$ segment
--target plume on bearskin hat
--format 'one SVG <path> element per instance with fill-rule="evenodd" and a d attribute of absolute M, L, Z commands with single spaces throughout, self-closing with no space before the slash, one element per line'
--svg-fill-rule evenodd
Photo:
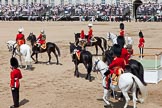
<path fill-rule="evenodd" d="M 114 44 L 113 47 L 113 54 L 118 57 L 122 56 L 121 55 L 121 51 L 122 49 L 120 45 L 118 44 Z"/>
<path fill-rule="evenodd" d="M 139 37 L 143 37 L 143 34 L 141 30 L 140 29 L 139 36 Z"/>
<path fill-rule="evenodd" d="M 120 29 L 124 29 L 124 24 L 122 23 L 120 23 Z"/>
<path fill-rule="evenodd" d="M 10 65 L 14 68 L 18 68 L 19 62 L 18 64 L 18 60 L 14 57 L 13 56 L 10 60 Z"/>
<path fill-rule="evenodd" d="M 125 44 L 125 38 L 122 36 L 118 36 L 117 39 L 117 43 L 123 48 Z"/>

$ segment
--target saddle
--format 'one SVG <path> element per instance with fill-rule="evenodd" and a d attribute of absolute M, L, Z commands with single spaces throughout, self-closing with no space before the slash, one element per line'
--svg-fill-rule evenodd
<path fill-rule="evenodd" d="M 121 67 L 116 67 L 114 70 L 114 72 L 111 77 L 111 84 L 115 86 L 118 85 L 118 81 L 120 76 L 124 71 Z"/>
<path fill-rule="evenodd" d="M 78 60 L 80 60 L 80 56 L 81 52 L 78 50 L 74 50 L 74 54 L 75 54 Z"/>
<path fill-rule="evenodd" d="M 41 47 L 42 49 L 46 49 L 46 43 L 44 44 L 42 44 Z"/>

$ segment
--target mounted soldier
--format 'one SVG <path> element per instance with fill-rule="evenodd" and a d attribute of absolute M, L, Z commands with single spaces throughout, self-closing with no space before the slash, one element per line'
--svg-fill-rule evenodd
<path fill-rule="evenodd" d="M 21 32 L 23 32 L 23 28 L 19 28 L 18 31 L 18 35 L 17 33 L 16 38 L 17 48 L 19 52 L 20 50 L 20 46 L 23 44 L 25 44 L 25 37 L 23 33 Z"/>
<path fill-rule="evenodd" d="M 44 30 L 42 30 L 41 29 L 40 34 L 37 39 L 37 43 L 39 48 L 42 47 L 40 48 L 46 49 L 46 35 Z"/>

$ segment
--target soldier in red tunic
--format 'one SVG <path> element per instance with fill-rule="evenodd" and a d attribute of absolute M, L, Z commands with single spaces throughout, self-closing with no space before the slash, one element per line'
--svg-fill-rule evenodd
<path fill-rule="evenodd" d="M 14 57 L 13 56 L 10 60 L 11 68 L 12 70 L 10 74 L 10 80 L 11 78 L 10 85 L 12 93 L 12 94 L 14 105 L 9 108 L 14 108 L 19 107 L 19 88 L 20 86 L 19 79 L 23 78 L 22 77 L 21 71 L 18 69 L 18 62 L 16 58 Z"/>
<path fill-rule="evenodd" d="M 139 34 L 139 42 L 138 46 L 140 51 L 140 56 L 138 57 L 143 57 L 143 53 L 144 45 L 145 42 L 144 37 L 142 31 L 140 31 Z"/>
<path fill-rule="evenodd" d="M 107 76 L 106 80 L 107 84 L 107 88 L 109 88 L 110 84 L 110 76 L 114 74 L 117 76 L 123 72 L 125 71 L 123 71 L 125 68 L 125 62 L 123 58 L 119 56 L 121 56 L 121 49 L 120 45 L 116 44 L 114 44 L 113 47 L 114 58 L 112 62 L 109 66 L 109 71 L 107 72 L 105 72 L 106 77 Z"/>
<path fill-rule="evenodd" d="M 125 47 L 124 49 L 125 41 L 124 37 L 120 36 L 118 37 L 117 38 L 117 42 L 121 47 L 122 48 L 121 53 L 121 57 L 124 58 L 126 64 L 130 63 L 129 62 L 129 58 L 131 57 L 131 55 Z"/>
<path fill-rule="evenodd" d="M 44 30 L 41 30 L 40 34 L 37 39 L 38 43 L 41 45 L 46 43 L 46 36 Z"/>
<path fill-rule="evenodd" d="M 124 38 L 125 33 L 124 28 L 124 24 L 122 23 L 120 23 L 120 32 L 119 36 L 123 36 Z"/>
<path fill-rule="evenodd" d="M 90 42 L 90 41 L 93 36 L 93 32 L 92 28 L 93 24 L 89 23 L 91 24 L 88 24 L 89 29 L 88 34 L 88 39 L 87 40 L 89 44 Z"/>
<path fill-rule="evenodd" d="M 81 30 L 80 37 L 81 39 L 85 39 L 85 37 L 84 30 Z"/>
<path fill-rule="evenodd" d="M 21 29 L 18 29 L 18 33 L 19 32 L 16 36 L 17 48 L 19 52 L 20 50 L 20 46 L 23 44 L 25 44 L 25 37 L 23 33 L 22 34 L 23 28 L 19 28 Z"/>

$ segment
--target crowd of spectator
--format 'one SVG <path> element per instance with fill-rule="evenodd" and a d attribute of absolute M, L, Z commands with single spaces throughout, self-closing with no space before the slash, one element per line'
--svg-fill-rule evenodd
<path fill-rule="evenodd" d="M 66 19 L 68 18 L 66 17 L 76 16 L 80 19 L 78 20 L 86 20 L 87 17 L 89 20 L 93 18 L 93 20 L 98 19 L 100 18 L 101 20 L 110 21 L 117 21 L 117 19 L 123 19 L 123 17 L 128 18 L 130 18 L 130 9 L 132 9 L 132 5 L 124 4 L 119 4 L 121 5 L 115 4 L 110 5 L 108 4 L 105 5 L 101 4 L 84 4 L 70 5 L 72 4 L 66 5 L 60 5 L 52 6 L 44 4 L 40 4 L 32 3 L 31 4 L 23 5 L 0 5 L 0 19 L 3 20 L 20 20 L 21 18 L 25 18 L 28 20 L 38 20 L 38 17 L 40 20 L 45 19 L 49 20 L 50 19 L 54 20 L 58 20 L 64 17 Z M 142 20 L 140 19 L 145 19 L 150 17 L 150 15 L 156 17 L 160 19 L 162 17 L 161 12 L 162 14 L 162 5 L 158 4 L 153 4 L 150 3 L 146 4 L 142 4 L 137 10 L 137 16 L 136 18 Z"/>

